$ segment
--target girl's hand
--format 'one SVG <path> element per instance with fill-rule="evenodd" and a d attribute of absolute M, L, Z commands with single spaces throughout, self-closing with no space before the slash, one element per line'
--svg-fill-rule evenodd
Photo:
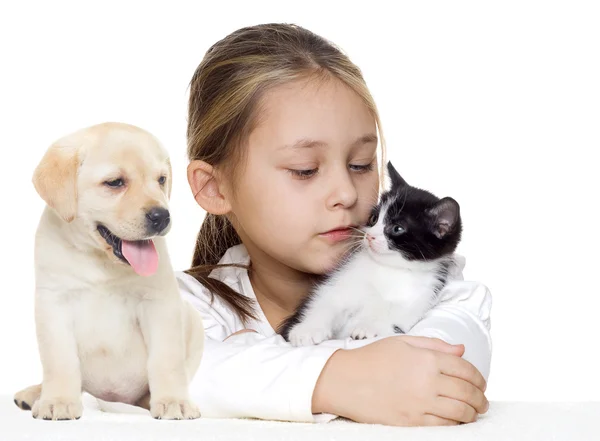
<path fill-rule="evenodd" d="M 464 352 L 464 346 L 452 346 L 440 340 L 423 337 L 397 336 L 380 340 L 360 348 L 349 350 L 340 350 L 333 354 L 319 377 L 313 396 L 313 413 L 323 412 L 335 414 L 359 422 L 403 426 L 455 425 L 461 422 L 474 422 L 479 414 L 487 412 L 488 402 L 484 394 L 486 387 L 485 380 L 474 366 L 460 357 Z"/>

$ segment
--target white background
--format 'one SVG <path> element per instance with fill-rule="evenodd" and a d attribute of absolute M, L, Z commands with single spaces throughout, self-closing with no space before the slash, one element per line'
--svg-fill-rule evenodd
<path fill-rule="evenodd" d="M 33 237 L 43 204 L 31 184 L 32 171 L 48 146 L 58 137 L 85 126 L 109 120 L 136 124 L 156 134 L 170 150 L 175 175 L 171 209 L 175 222 L 168 239 L 175 269 L 188 268 L 196 235 L 204 213 L 194 202 L 185 175 L 187 85 L 209 45 L 241 26 L 277 21 L 297 23 L 337 43 L 361 68 L 379 107 L 391 158 L 409 182 L 460 201 L 466 231 L 459 251 L 467 257 L 466 278 L 483 281 L 493 292 L 492 331 L 494 350 L 488 397 L 492 400 L 562 401 L 600 399 L 598 351 L 600 291 L 599 265 L 598 152 L 600 141 L 600 10 L 597 2 L 557 1 L 449 2 L 376 2 L 363 2 L 207 2 L 97 2 L 14 2 L 0 6 L 0 68 L 1 230 L 0 393 L 11 393 L 41 379 L 33 320 Z"/>

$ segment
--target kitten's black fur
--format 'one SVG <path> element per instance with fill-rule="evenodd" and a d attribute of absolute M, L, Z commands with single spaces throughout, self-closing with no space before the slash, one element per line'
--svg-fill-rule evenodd
<path fill-rule="evenodd" d="M 392 185 L 390 190 L 382 194 L 379 204 L 374 209 L 367 226 L 371 226 L 375 224 L 383 205 L 390 204 L 386 214 L 384 233 L 391 249 L 396 249 L 408 260 L 433 260 L 454 252 L 461 238 L 462 230 L 462 224 L 459 205 L 454 199 L 447 197 L 440 199 L 428 191 L 411 186 L 403 179 L 389 161 L 387 167 Z M 400 235 L 394 234 L 393 228 L 399 225 L 405 230 Z"/>
<path fill-rule="evenodd" d="M 400 175 L 389 161 L 387 167 L 391 182 L 391 188 L 382 194 L 379 202 L 374 208 L 366 226 L 370 227 L 376 224 L 382 209 L 385 205 L 384 233 L 390 250 L 397 250 L 407 261 L 430 261 L 452 254 L 460 241 L 462 233 L 462 224 L 459 205 L 454 199 L 447 197 L 441 199 L 426 190 L 410 186 Z M 303 320 L 306 310 L 319 286 L 333 274 L 343 269 L 344 265 L 361 249 L 356 250 L 347 256 L 339 266 L 321 281 L 301 303 L 293 314 L 280 325 L 277 331 L 289 342 L 289 333 L 292 328 Z M 449 262 L 442 261 L 436 276 L 440 283 L 435 288 L 435 295 L 445 286 L 449 268 Z M 396 332 L 401 333 L 401 329 L 397 327 Z"/>

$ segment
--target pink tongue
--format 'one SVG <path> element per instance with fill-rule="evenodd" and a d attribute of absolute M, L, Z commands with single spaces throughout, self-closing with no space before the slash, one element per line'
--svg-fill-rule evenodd
<path fill-rule="evenodd" d="M 137 274 L 144 276 L 149 276 L 155 273 L 158 267 L 158 254 L 152 240 L 136 241 L 130 241 L 122 240 L 122 253 Z"/>

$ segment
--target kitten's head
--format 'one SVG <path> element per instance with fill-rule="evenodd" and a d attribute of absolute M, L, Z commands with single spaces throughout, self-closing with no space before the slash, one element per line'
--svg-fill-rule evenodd
<path fill-rule="evenodd" d="M 462 228 L 459 205 L 454 199 L 447 197 L 440 199 L 427 191 L 408 185 L 389 161 L 388 170 L 392 185 L 389 191 L 382 194 L 379 204 L 374 208 L 368 223 L 364 228 L 365 234 L 364 245 L 373 258 L 384 263 L 394 264 L 398 259 L 412 261 L 430 261 L 453 253 L 460 241 Z"/>

